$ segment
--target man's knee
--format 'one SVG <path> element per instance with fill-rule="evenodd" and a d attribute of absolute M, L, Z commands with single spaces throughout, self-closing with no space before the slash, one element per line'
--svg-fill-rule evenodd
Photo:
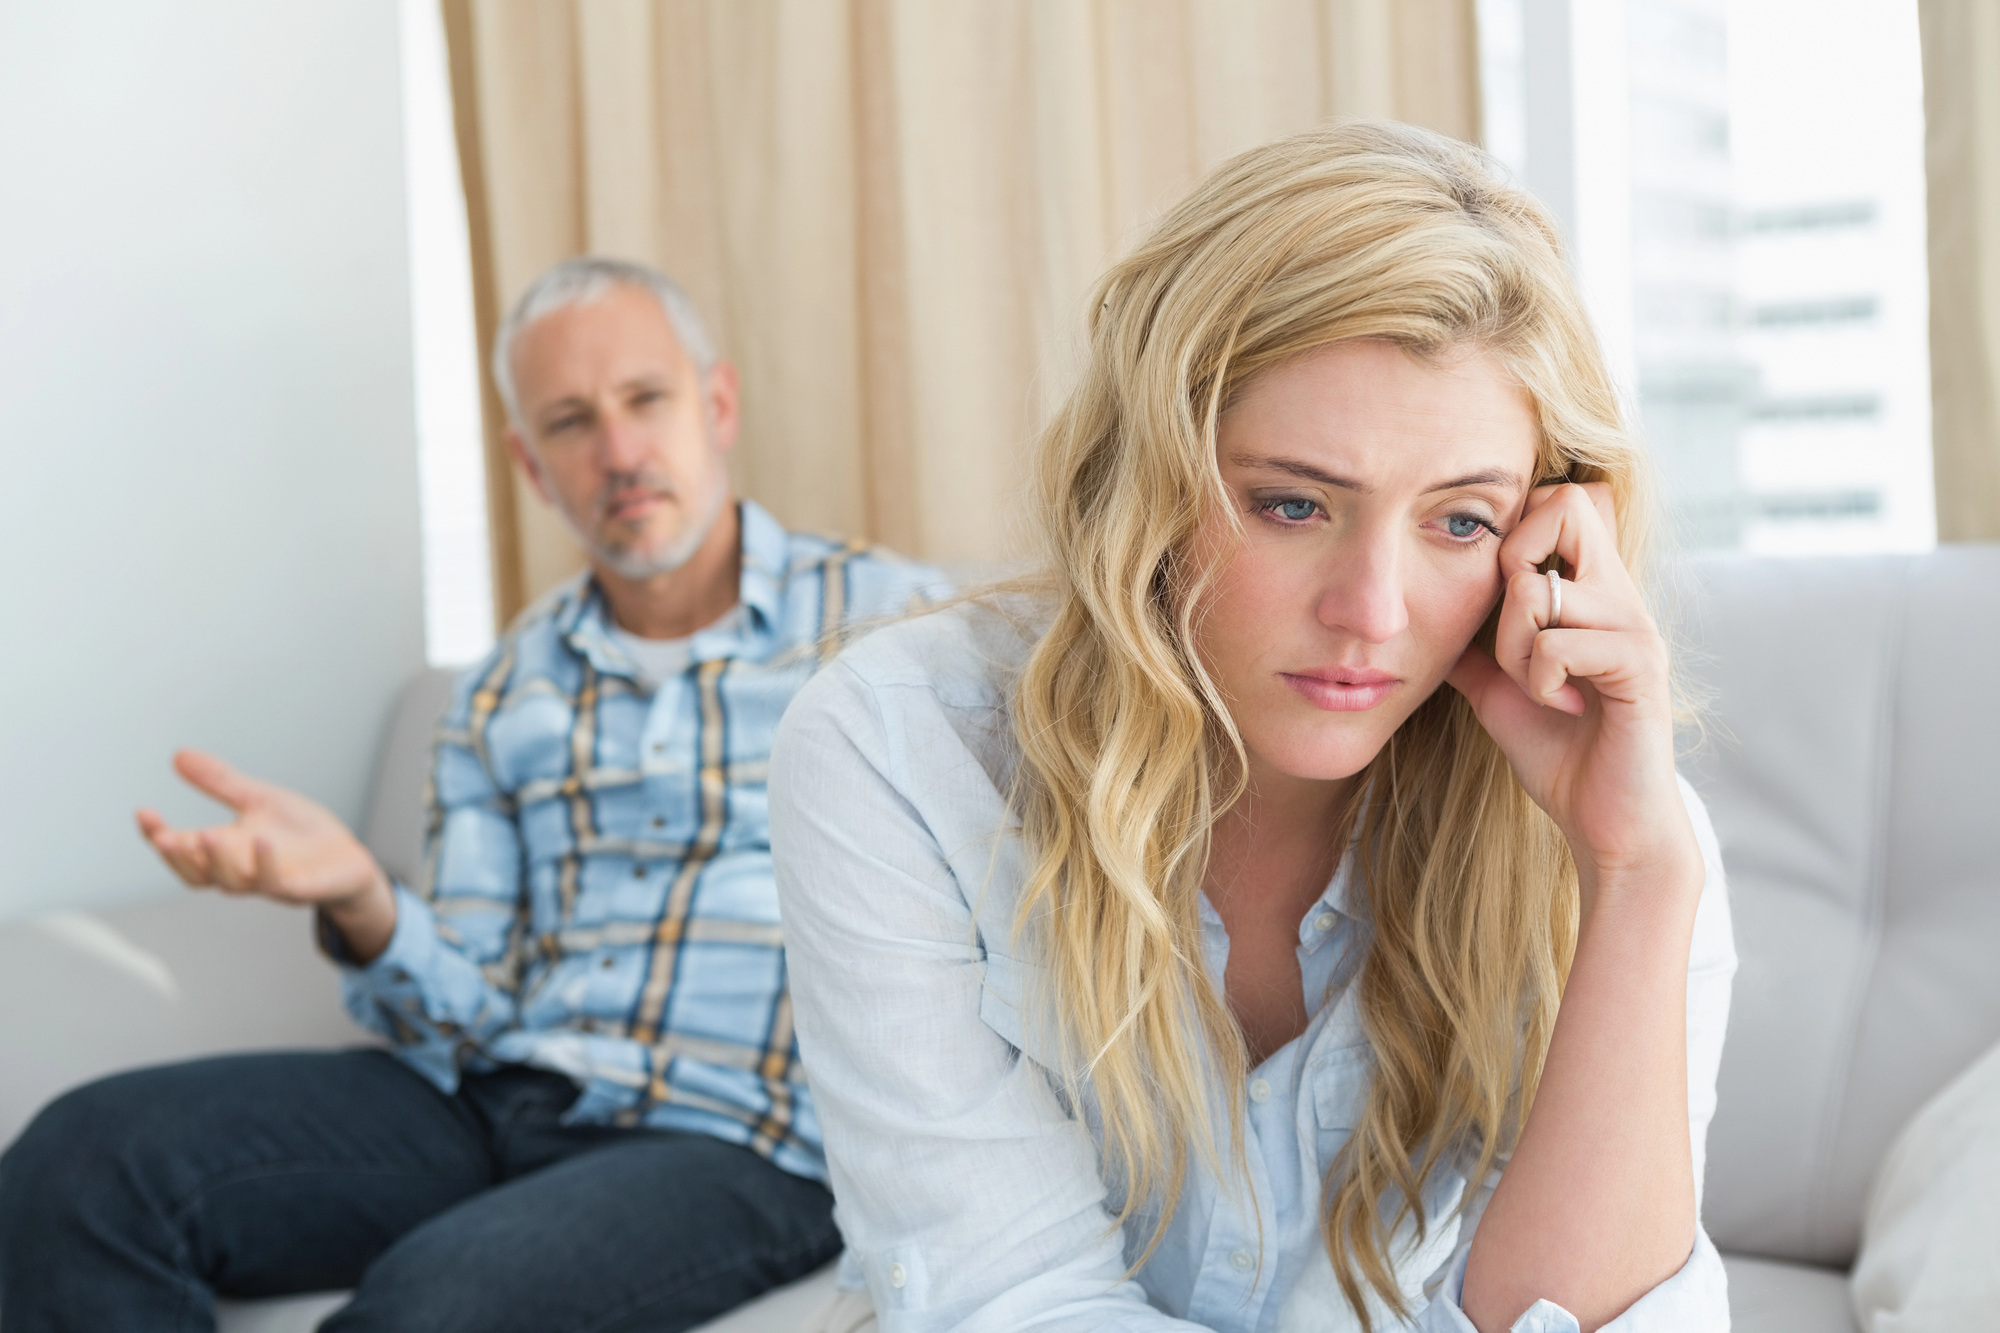
<path fill-rule="evenodd" d="M 148 1156 L 158 1135 L 149 1132 L 147 1076 L 152 1070 L 110 1077 L 69 1091 L 42 1109 L 0 1159 L 0 1235 L 22 1226 L 46 1226 L 56 1222 L 113 1183 L 129 1185 L 146 1182 L 153 1174 Z"/>

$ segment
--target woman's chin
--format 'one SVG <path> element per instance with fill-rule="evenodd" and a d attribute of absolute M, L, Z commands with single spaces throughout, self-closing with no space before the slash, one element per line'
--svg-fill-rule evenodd
<path fill-rule="evenodd" d="M 1297 781 L 1330 782 L 1351 778 L 1367 767 L 1387 741 L 1387 735 L 1360 734 L 1361 728 L 1341 728 L 1351 734 L 1311 737 L 1292 734 L 1269 738 L 1270 744 L 1258 744 L 1255 738 L 1245 737 L 1259 765 L 1266 770 Z"/>

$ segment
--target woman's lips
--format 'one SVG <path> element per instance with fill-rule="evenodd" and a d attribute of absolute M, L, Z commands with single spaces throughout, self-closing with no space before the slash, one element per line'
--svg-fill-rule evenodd
<path fill-rule="evenodd" d="M 1282 680 L 1313 705 L 1327 711 L 1363 711 L 1374 707 L 1390 695 L 1401 682 L 1399 678 L 1377 671 L 1357 670 L 1322 673 L 1280 673 Z"/>

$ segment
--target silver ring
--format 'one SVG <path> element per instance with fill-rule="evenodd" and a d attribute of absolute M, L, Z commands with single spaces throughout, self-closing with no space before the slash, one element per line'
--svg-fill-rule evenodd
<path fill-rule="evenodd" d="M 1557 569 L 1551 567 L 1547 572 L 1551 597 L 1551 608 L 1548 623 L 1543 627 L 1547 629 L 1559 628 L 1561 624 L 1562 600 L 1562 581 Z"/>

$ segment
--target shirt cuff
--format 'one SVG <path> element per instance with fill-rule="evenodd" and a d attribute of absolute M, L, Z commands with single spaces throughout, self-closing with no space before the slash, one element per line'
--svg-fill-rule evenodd
<path fill-rule="evenodd" d="M 1720 1257 L 1703 1228 L 1697 1227 L 1693 1250 L 1682 1268 L 1648 1291 L 1614 1319 L 1601 1326 L 1600 1333 L 1721 1333 L 1730 1328 L 1726 1284 Z M 1468 1244 L 1456 1258 L 1428 1309 L 1437 1313 L 1422 1326 L 1440 1333 L 1478 1333 L 1460 1306 L 1465 1271 L 1471 1249 Z M 1510 1327 L 1509 1333 L 1581 1333 L 1577 1318 L 1552 1300 L 1537 1300 Z"/>
<path fill-rule="evenodd" d="M 378 957 L 365 965 L 356 960 L 344 937 L 323 910 L 314 911 L 315 939 L 321 951 L 343 969 L 373 981 L 403 982 L 416 975 L 438 948 L 435 917 L 427 903 L 408 890 L 400 881 L 392 881 L 397 920 L 388 945 Z"/>

